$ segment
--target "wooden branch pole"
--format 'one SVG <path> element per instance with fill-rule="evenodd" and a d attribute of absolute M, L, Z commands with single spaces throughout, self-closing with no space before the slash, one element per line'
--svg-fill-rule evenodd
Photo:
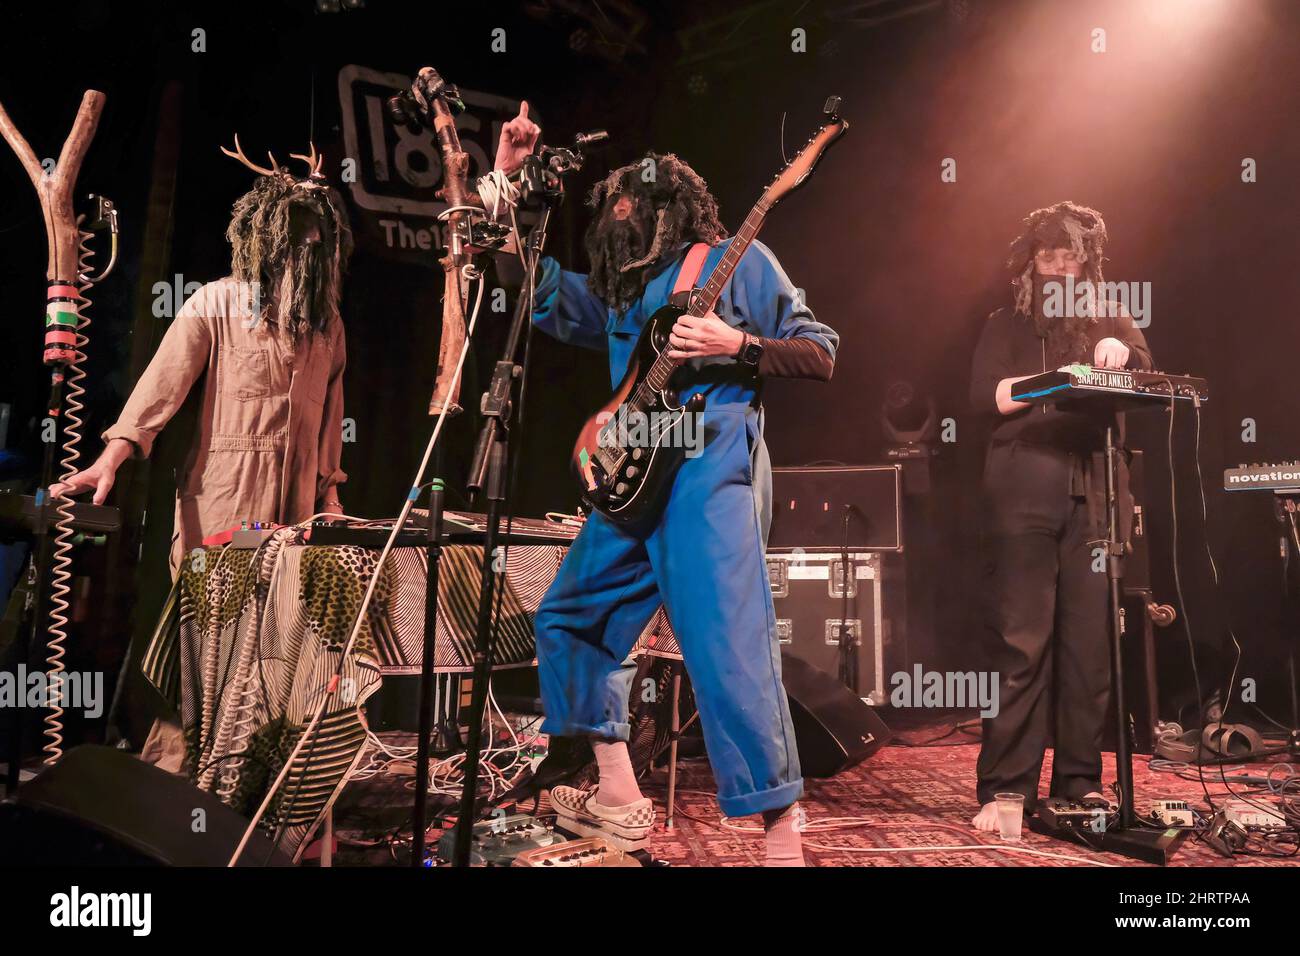
<path fill-rule="evenodd" d="M 0 103 L 0 132 L 20 159 L 38 194 L 45 217 L 49 253 L 47 280 L 76 280 L 78 234 L 73 207 L 73 191 L 83 160 L 96 131 L 106 98 L 102 92 L 89 90 L 84 95 L 71 131 L 66 140 L 54 169 L 48 175 L 28 143 Z"/>
<path fill-rule="evenodd" d="M 49 308 L 45 357 L 46 364 L 68 364 L 74 356 L 77 303 L 79 235 L 73 204 L 73 192 L 84 158 L 96 131 L 106 98 L 100 91 L 88 90 L 84 95 L 74 123 L 53 169 L 47 173 L 29 144 L 0 103 L 0 133 L 18 157 L 36 189 L 45 221 L 48 253 L 47 270 Z"/>
<path fill-rule="evenodd" d="M 466 337 L 466 312 L 468 292 L 462 269 L 473 261 L 469 248 L 459 238 L 463 226 L 468 223 L 468 214 L 461 208 L 471 204 L 468 178 L 469 158 L 461 146 L 450 106 L 441 94 L 430 98 L 429 105 L 443 165 L 443 186 L 439 193 L 452 211 L 446 220 L 447 254 L 439 260 L 444 270 L 443 319 L 435 384 L 429 408 L 429 415 L 437 415 L 445 409 L 448 415 L 457 415 L 461 410 L 459 403 L 460 381 L 452 382 Z M 431 81 L 440 92 L 444 83 L 430 67 L 420 72 L 420 80 Z"/>

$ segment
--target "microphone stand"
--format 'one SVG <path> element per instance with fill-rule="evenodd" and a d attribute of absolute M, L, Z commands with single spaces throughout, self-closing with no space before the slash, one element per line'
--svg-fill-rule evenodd
<path fill-rule="evenodd" d="M 419 685 L 415 799 L 412 818 L 413 838 L 410 866 L 424 867 L 427 820 L 428 776 L 433 716 L 432 688 L 436 642 L 437 607 L 439 587 L 439 567 L 442 549 L 441 545 L 444 489 L 443 479 L 435 476 L 430 486 L 426 549 L 427 571 L 423 645 Z M 435 452 L 434 467 L 435 475 L 441 472 L 443 454 L 440 446 Z"/>
<path fill-rule="evenodd" d="M 545 240 L 551 213 L 564 196 L 559 176 L 581 166 L 580 160 L 561 169 L 553 163 L 550 170 L 556 174 L 553 187 L 538 191 L 542 205 L 540 216 L 525 242 L 530 256 L 502 359 L 497 362 L 488 388 L 481 399 L 482 425 L 465 488 L 473 495 L 482 489 L 487 494 L 486 521 L 473 667 L 472 692 L 463 772 L 463 785 L 454 836 L 452 865 L 462 867 L 470 865 L 470 843 L 475 819 L 478 775 L 482 746 L 483 720 L 494 651 L 492 609 L 497 573 L 494 568 L 500 518 L 506 498 L 506 469 L 513 386 L 524 370 L 514 361 L 521 341 L 531 319 L 536 268 Z"/>
<path fill-rule="evenodd" d="M 1116 732 L 1115 759 L 1119 806 L 1116 824 L 1106 827 L 1093 837 L 1084 837 L 1073 828 L 1059 829 L 1048 825 L 1037 815 L 1028 822 L 1029 830 L 1053 837 L 1065 837 L 1096 850 L 1110 852 L 1162 866 L 1166 865 L 1187 832 L 1145 824 L 1136 815 L 1130 734 L 1124 682 L 1122 603 L 1121 591 L 1124 544 L 1120 539 L 1119 504 L 1119 461 L 1122 451 L 1117 442 L 1117 427 L 1112 420 L 1106 425 L 1104 451 L 1105 560 L 1108 593 L 1107 638 L 1110 649 L 1111 708 Z"/>

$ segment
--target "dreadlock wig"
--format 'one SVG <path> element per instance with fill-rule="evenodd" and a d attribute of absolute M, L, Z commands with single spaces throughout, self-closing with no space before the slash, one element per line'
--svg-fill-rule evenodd
<path fill-rule="evenodd" d="M 265 301 L 267 289 L 275 298 L 276 310 L 263 309 L 261 315 L 295 340 L 309 331 L 321 332 L 338 319 L 342 279 L 353 248 L 352 234 L 342 199 L 317 176 L 300 180 L 277 167 L 271 174 L 259 176 L 251 190 L 236 201 L 226 236 L 232 247 L 232 272 L 235 279 L 261 291 L 260 298 Z M 320 241 L 302 241 L 303 223 L 315 221 Z"/>
<path fill-rule="evenodd" d="M 585 243 L 591 266 L 588 282 L 590 290 L 610 307 L 621 313 L 641 296 L 659 261 L 686 242 L 716 243 L 728 235 L 719 218 L 717 203 L 701 176 L 674 154 L 648 153 L 643 160 L 615 170 L 593 188 L 587 202 L 598 214 L 587 231 Z M 623 197 L 631 202 L 631 209 L 625 217 L 615 215 L 615 208 Z"/>
<path fill-rule="evenodd" d="M 1023 221 L 1023 231 L 1012 243 L 1007 266 L 1013 275 L 1012 284 L 1015 291 L 1015 311 L 1031 319 L 1040 335 L 1048 340 L 1049 349 L 1056 361 L 1074 361 L 1087 355 L 1087 327 L 1097 320 L 1089 309 L 1077 315 L 1070 311 L 1058 320 L 1045 315 L 1042 306 L 1044 284 L 1035 272 L 1035 259 L 1038 251 L 1062 248 L 1071 249 L 1083 267 L 1081 282 L 1089 282 L 1093 295 L 1099 295 L 1103 287 L 1103 255 L 1107 237 L 1105 223 L 1099 211 L 1066 201 L 1032 211 Z"/>

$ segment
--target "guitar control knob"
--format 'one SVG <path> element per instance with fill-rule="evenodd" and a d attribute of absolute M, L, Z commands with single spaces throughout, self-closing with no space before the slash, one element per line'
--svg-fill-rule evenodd
<path fill-rule="evenodd" d="M 615 489 L 615 495 L 620 495 L 624 494 L 627 490 L 628 486 L 625 482 L 620 482 L 616 484 Z"/>
<path fill-rule="evenodd" d="M 625 470 L 625 476 L 630 479 L 635 477 L 639 474 L 640 470 L 637 466 L 628 466 Z"/>
<path fill-rule="evenodd" d="M 631 456 L 633 461 L 638 461 L 642 458 L 643 454 L 643 449 L 639 447 L 632 449 Z"/>

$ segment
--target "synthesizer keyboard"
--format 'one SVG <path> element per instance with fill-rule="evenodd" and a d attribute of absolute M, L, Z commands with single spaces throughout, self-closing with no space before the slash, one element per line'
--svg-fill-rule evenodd
<path fill-rule="evenodd" d="M 1300 494 L 1300 461 L 1289 462 L 1254 464 L 1242 464 L 1236 467 L 1224 469 L 1224 491 L 1267 490 L 1282 494 Z"/>
<path fill-rule="evenodd" d="M 1053 404 L 1104 397 L 1119 410 L 1169 405 L 1170 399 L 1205 402 L 1209 397 L 1207 380 L 1197 377 L 1142 370 L 1095 368 L 1089 365 L 1075 364 L 1029 377 L 1011 385 L 1012 400 L 1034 404 Z"/>

